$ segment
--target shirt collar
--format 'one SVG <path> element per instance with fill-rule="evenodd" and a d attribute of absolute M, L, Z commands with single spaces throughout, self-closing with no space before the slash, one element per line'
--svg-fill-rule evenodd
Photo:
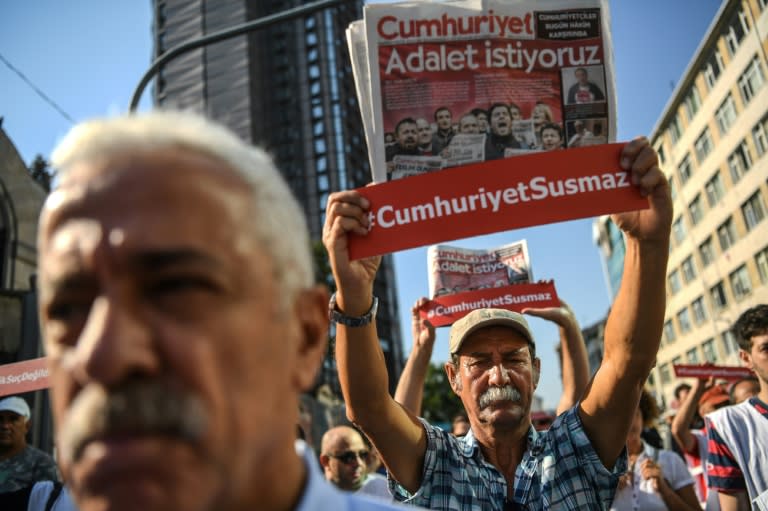
<path fill-rule="evenodd" d="M 465 436 L 457 439 L 460 449 L 462 455 L 467 458 L 475 457 L 479 451 L 479 443 L 470 428 Z M 538 446 L 541 436 L 531 424 L 528 429 L 526 450 L 535 450 Z"/>

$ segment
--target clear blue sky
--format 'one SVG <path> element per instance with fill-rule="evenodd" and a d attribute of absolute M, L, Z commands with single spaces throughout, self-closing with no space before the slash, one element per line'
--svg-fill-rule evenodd
<path fill-rule="evenodd" d="M 29 0 L 3 2 L 0 8 L 0 53 L 76 121 L 95 116 L 126 111 L 134 88 L 151 61 L 151 9 L 149 0 L 114 1 L 94 0 Z M 719 0 L 635 1 L 610 1 L 618 99 L 618 138 L 623 141 L 641 134 L 650 134 L 671 92 L 701 40 L 720 4 Z M 583 327 L 603 317 L 610 306 L 598 251 L 592 241 L 591 220 L 581 220 L 457 241 L 456 245 L 486 249 L 524 238 L 528 240 L 535 278 L 554 279 L 560 295 L 572 304 Z M 3 129 L 11 137 L 25 162 L 29 163 L 37 153 L 47 156 L 71 125 L 0 61 L 0 116 L 4 117 Z M 427 292 L 426 249 L 414 249 L 396 254 L 397 286 L 406 351 L 410 350 L 410 305 Z M 544 398 L 545 406 L 554 407 L 561 393 L 553 347 L 558 337 L 555 327 L 534 318 L 532 324 L 542 359 L 543 375 L 538 394 Z M 440 330 L 433 360 L 442 362 L 447 356 L 447 330 Z M 151 96 L 147 90 L 140 108 L 149 108 Z"/>

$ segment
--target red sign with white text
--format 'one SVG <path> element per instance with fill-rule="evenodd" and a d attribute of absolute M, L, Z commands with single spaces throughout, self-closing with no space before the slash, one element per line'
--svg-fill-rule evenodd
<path fill-rule="evenodd" d="M 443 170 L 357 189 L 372 204 L 369 214 L 371 229 L 366 236 L 350 235 L 349 255 L 353 260 L 410 248 L 484 234 L 611 213 L 644 209 L 648 207 L 648 202 L 631 182 L 630 173 L 619 168 L 619 158 L 623 143 L 618 143 L 544 152 Z"/>
<path fill-rule="evenodd" d="M 45 357 L 23 361 L 22 362 L 0 365 L 0 396 L 18 394 L 43 389 L 49 387 L 48 374 L 48 370 Z"/>
<path fill-rule="evenodd" d="M 560 304 L 553 281 L 543 281 L 536 283 L 516 284 L 439 296 L 427 302 L 420 310 L 420 318 L 429 320 L 435 327 L 450 325 L 473 310 L 481 308 L 499 308 L 519 312 L 526 308 L 558 307 Z"/>
<path fill-rule="evenodd" d="M 754 373 L 746 367 L 738 366 L 722 366 L 711 364 L 674 364 L 673 367 L 676 377 L 690 377 L 703 378 L 714 377 L 729 380 L 736 380 L 749 377 L 754 376 Z"/>

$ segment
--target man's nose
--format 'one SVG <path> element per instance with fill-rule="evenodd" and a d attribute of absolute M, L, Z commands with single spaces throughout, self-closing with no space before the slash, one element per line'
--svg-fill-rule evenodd
<path fill-rule="evenodd" d="M 490 373 L 489 378 L 489 384 L 495 386 L 502 386 L 510 383 L 510 379 L 506 369 L 500 361 L 499 363 L 495 364 L 489 369 Z"/>
<path fill-rule="evenodd" d="M 88 381 L 96 381 L 107 386 L 114 385 L 129 377 L 139 374 L 156 374 L 160 368 L 160 362 L 150 327 L 137 312 L 118 300 L 107 296 L 100 296 L 94 302 L 77 345 L 74 364 L 76 375 L 84 384 Z"/>

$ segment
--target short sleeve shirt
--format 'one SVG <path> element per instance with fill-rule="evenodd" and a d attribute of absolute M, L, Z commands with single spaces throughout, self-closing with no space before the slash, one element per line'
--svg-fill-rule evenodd
<path fill-rule="evenodd" d="M 505 507 L 532 511 L 548 509 L 569 510 L 609 510 L 620 475 L 627 469 L 626 451 L 622 453 L 612 470 L 605 468 L 593 448 L 577 412 L 577 407 L 573 407 L 556 419 L 549 430 L 537 433 L 531 426 L 527 436 L 527 449 L 516 471 L 512 503 L 506 503 L 507 483 L 502 474 L 492 465 L 484 460 L 478 443 L 471 431 L 464 437 L 458 438 L 422 420 L 427 439 L 421 487 L 413 495 L 390 477 L 390 491 L 397 500 L 432 509 L 492 510 L 503 511 Z"/>
<path fill-rule="evenodd" d="M 0 461 L 0 493 L 15 491 L 30 486 L 39 481 L 50 480 L 58 480 L 55 462 L 48 454 L 32 446 L 27 446 L 22 452 L 10 458 Z"/>
<path fill-rule="evenodd" d="M 666 511 L 668 507 L 658 491 L 654 487 L 653 482 L 642 477 L 640 468 L 644 460 L 649 458 L 656 461 L 661 469 L 663 476 L 667 481 L 672 489 L 676 491 L 688 485 L 693 485 L 694 482 L 684 460 L 677 454 L 672 451 L 656 449 L 644 443 L 644 451 L 637 459 L 631 472 L 632 478 L 632 484 L 617 491 L 611 509 L 619 511 L 637 509 L 648 511 Z"/>

